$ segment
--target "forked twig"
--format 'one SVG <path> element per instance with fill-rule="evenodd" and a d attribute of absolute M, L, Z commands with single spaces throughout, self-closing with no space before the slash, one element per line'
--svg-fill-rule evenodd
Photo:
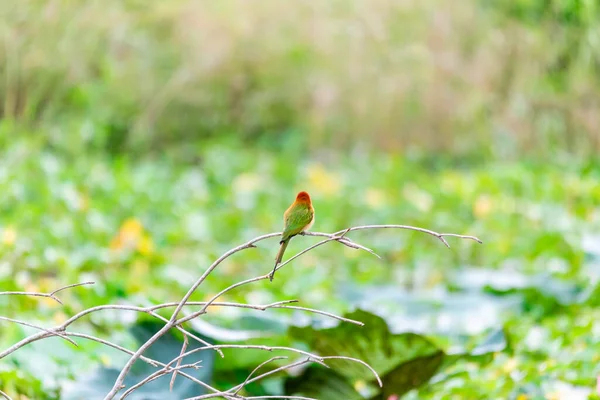
<path fill-rule="evenodd" d="M 64 286 L 49 293 L 36 292 L 16 291 L 0 292 L 0 296 L 5 295 L 29 296 L 32 297 L 43 297 L 50 298 L 62 305 L 63 305 L 62 301 L 58 297 L 54 296 L 59 292 L 74 287 L 86 285 L 91 285 L 95 283 L 93 282 L 90 281 L 86 282 L 78 283 Z"/>
<path fill-rule="evenodd" d="M 247 384 L 249 380 L 252 376 L 257 371 L 265 365 L 276 360 L 286 359 L 289 357 L 283 356 L 277 356 L 269 359 L 260 364 L 250 373 L 242 384 L 234 391 L 233 395 L 236 396 L 243 387 Z"/>

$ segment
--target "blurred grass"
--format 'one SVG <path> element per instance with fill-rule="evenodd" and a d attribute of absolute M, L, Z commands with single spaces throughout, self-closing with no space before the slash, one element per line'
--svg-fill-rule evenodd
<path fill-rule="evenodd" d="M 589 156 L 600 151 L 599 121 L 600 9 L 596 2 L 581 0 L 472 0 L 450 5 L 445 1 L 341 0 L 289 4 L 273 0 L 253 2 L 226 0 L 218 2 L 131 0 L 117 2 L 52 0 L 27 0 L 0 3 L 1 36 L 0 69 L 0 107 L 3 141 L 9 140 L 9 133 L 34 136 L 40 143 L 75 154 L 87 148 L 108 152 L 171 153 L 182 159 L 193 159 L 208 140 L 232 138 L 277 149 L 288 148 L 314 152 L 325 147 L 339 149 L 362 147 L 378 150 L 453 154 L 464 157 L 516 157 L 524 154 L 544 157 L 570 153 Z"/>

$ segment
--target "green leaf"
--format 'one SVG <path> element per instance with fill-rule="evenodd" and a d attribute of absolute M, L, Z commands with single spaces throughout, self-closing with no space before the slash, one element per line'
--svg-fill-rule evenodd
<path fill-rule="evenodd" d="M 286 395 L 295 395 L 321 399 L 364 400 L 363 396 L 357 392 L 345 377 L 332 369 L 328 369 L 318 366 L 313 365 L 304 370 L 303 374 L 297 377 L 287 379 L 284 386 Z"/>
<path fill-rule="evenodd" d="M 345 316 L 362 322 L 366 325 L 362 327 L 344 323 L 332 328 L 318 330 L 308 327 L 299 328 L 295 327 L 290 328 L 290 335 L 299 340 L 306 342 L 312 350 L 323 356 L 338 355 L 357 358 L 369 364 L 381 376 L 386 376 L 387 383 L 396 394 L 424 384 L 435 373 L 445 355 L 443 351 L 426 338 L 420 335 L 412 333 L 392 334 L 384 320 L 377 316 L 362 310 L 358 310 Z M 359 363 L 353 361 L 333 359 L 327 360 L 327 364 L 340 373 L 351 380 L 362 380 L 373 381 L 374 377 L 370 376 L 371 372 Z"/>
<path fill-rule="evenodd" d="M 401 364 L 382 378 L 383 386 L 383 398 L 386 399 L 393 395 L 400 396 L 413 389 L 421 386 L 429 381 L 435 374 L 441 366 L 445 356 L 444 352 L 441 350 L 433 354 L 415 358 Z"/>

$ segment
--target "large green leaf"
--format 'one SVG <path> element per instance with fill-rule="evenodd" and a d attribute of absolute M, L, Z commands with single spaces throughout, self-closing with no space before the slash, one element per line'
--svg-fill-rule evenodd
<path fill-rule="evenodd" d="M 470 352 L 462 351 L 449 355 L 424 336 L 412 333 L 391 334 L 384 320 L 378 316 L 362 310 L 358 310 L 344 316 L 363 322 L 364 326 L 342 323 L 332 328 L 318 330 L 310 327 L 290 327 L 290 333 L 295 339 L 307 343 L 312 350 L 322 356 L 337 355 L 357 358 L 367 363 L 377 371 L 383 381 L 383 387 L 376 397 L 385 399 L 392 395 L 401 395 L 428 382 L 436 373 L 462 359 L 466 359 L 472 362 L 486 362 L 491 359 L 489 355 L 502 350 L 506 347 L 506 339 L 502 330 L 494 331 Z M 341 395 L 332 395 L 329 387 L 336 386 L 353 389 L 353 383 L 360 381 L 374 382 L 374 378 L 364 366 L 353 361 L 332 359 L 326 362 L 336 373 L 324 373 L 322 368 L 308 367 L 299 378 L 289 378 L 285 386 L 287 394 L 301 393 L 308 396 L 323 399 L 342 399 Z M 344 384 L 339 383 L 342 377 L 346 379 Z"/>
<path fill-rule="evenodd" d="M 383 384 L 382 393 L 382 398 L 385 399 L 393 395 L 401 396 L 405 393 L 426 383 L 432 378 L 441 366 L 445 356 L 444 352 L 441 350 L 430 355 L 420 356 L 403 363 L 382 377 Z"/>
<path fill-rule="evenodd" d="M 301 376 L 290 378 L 285 381 L 285 393 L 292 395 L 297 395 L 314 398 L 325 399 L 364 400 L 363 396 L 359 394 L 344 376 L 333 370 L 314 365 L 307 368 Z"/>
<path fill-rule="evenodd" d="M 307 343 L 311 349 L 324 356 L 339 355 L 357 358 L 369 364 L 381 375 L 388 373 L 401 364 L 420 357 L 429 356 L 437 353 L 441 350 L 424 336 L 412 333 L 392 334 L 384 320 L 378 316 L 362 310 L 358 310 L 345 316 L 362 322 L 366 325 L 362 327 L 353 324 L 343 323 L 329 329 L 316 330 L 311 327 L 290 327 L 290 335 L 296 339 Z M 345 360 L 331 360 L 326 363 L 350 378 L 372 380 L 371 373 L 361 364 Z"/>

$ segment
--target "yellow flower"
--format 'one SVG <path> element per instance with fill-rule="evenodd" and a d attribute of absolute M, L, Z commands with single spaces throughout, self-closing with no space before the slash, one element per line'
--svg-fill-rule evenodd
<path fill-rule="evenodd" d="M 145 230 L 141 222 L 135 218 L 129 218 L 122 224 L 117 234 L 113 238 L 110 243 L 110 249 L 114 251 L 126 250 L 127 251 L 132 251 L 136 250 L 142 256 L 147 257 L 153 254 L 155 247 L 152 238 Z"/>
<path fill-rule="evenodd" d="M 386 205 L 387 201 L 385 192 L 379 189 L 375 188 L 370 188 L 366 190 L 365 197 L 366 204 L 372 208 L 381 208 Z"/>
<path fill-rule="evenodd" d="M 17 235 L 16 231 L 12 226 L 8 226 L 3 230 L 2 235 L 2 241 L 5 245 L 10 246 L 14 245 L 16 241 Z"/>
<path fill-rule="evenodd" d="M 487 216 L 490 212 L 492 210 L 493 206 L 491 199 L 486 195 L 482 195 L 478 197 L 473 206 L 473 212 L 477 218 L 483 218 Z"/>
<path fill-rule="evenodd" d="M 147 235 L 143 235 L 145 236 L 141 237 L 137 244 L 137 249 L 139 253 L 145 256 L 151 255 L 153 253 L 154 249 L 154 245 L 152 239 L 152 238 Z"/>
<path fill-rule="evenodd" d="M 342 177 L 333 172 L 328 171 L 320 164 L 313 164 L 308 167 L 307 175 L 308 173 L 309 188 L 314 188 L 316 192 L 329 196 L 337 194 L 340 190 L 342 186 Z"/>

